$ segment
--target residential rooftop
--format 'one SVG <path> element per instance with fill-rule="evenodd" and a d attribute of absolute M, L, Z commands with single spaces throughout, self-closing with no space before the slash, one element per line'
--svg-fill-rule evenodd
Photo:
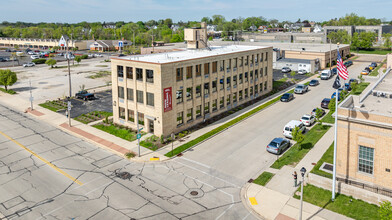
<path fill-rule="evenodd" d="M 132 56 L 116 57 L 114 59 L 146 62 L 153 63 L 170 63 L 175 62 L 195 59 L 215 56 L 235 53 L 255 50 L 259 49 L 268 48 L 267 46 L 262 47 L 262 46 L 229 45 L 227 46 L 213 46 L 209 48 L 212 50 L 206 49 L 208 48 L 202 49 L 190 49 L 170 52 L 141 55 Z"/>

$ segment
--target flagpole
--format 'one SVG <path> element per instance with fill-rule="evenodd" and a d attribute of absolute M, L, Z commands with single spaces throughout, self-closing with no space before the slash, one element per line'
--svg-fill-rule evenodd
<path fill-rule="evenodd" d="M 334 148 L 333 167 L 333 176 L 332 183 L 333 181 L 332 188 L 332 201 L 336 200 L 335 199 L 336 181 L 336 165 L 337 147 L 337 126 L 338 108 L 339 92 L 338 88 L 336 88 L 335 99 L 335 118 L 334 141 Z M 337 50 L 339 54 L 339 43 L 337 43 Z M 337 68 L 337 78 L 339 75 L 339 68 Z"/>

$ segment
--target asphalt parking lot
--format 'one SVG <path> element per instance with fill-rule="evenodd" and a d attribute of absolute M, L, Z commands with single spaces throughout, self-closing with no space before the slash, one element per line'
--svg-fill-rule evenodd
<path fill-rule="evenodd" d="M 106 91 L 94 93 L 96 99 L 92 100 L 86 101 L 79 99 L 72 99 L 71 102 L 72 103 L 71 118 L 74 118 L 87 113 L 94 111 L 98 111 L 113 112 L 112 101 L 112 93 L 111 89 Z M 65 115 L 65 110 L 64 112 L 60 112 Z"/>
<path fill-rule="evenodd" d="M 291 79 L 293 78 L 298 80 L 300 81 L 305 79 L 309 77 L 308 76 L 304 74 L 305 75 L 296 74 L 293 76 L 292 77 L 290 73 L 281 73 L 283 72 L 279 69 L 273 69 L 273 79 L 276 81 L 280 79 L 285 78 L 285 77 Z"/>

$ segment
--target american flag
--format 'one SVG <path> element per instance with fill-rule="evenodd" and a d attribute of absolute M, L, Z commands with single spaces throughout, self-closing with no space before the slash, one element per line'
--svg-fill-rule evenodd
<path fill-rule="evenodd" d="M 341 56 L 339 52 L 339 50 L 337 50 L 337 65 L 338 75 L 345 80 L 349 79 L 348 78 L 348 71 L 346 67 L 343 63 Z"/>

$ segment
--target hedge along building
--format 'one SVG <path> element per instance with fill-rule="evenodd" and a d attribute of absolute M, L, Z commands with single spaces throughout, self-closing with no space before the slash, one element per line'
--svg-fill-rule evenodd
<path fill-rule="evenodd" d="M 251 100 L 272 90 L 272 47 L 244 46 L 235 45 L 219 47 L 208 47 L 205 24 L 202 24 L 202 28 L 185 30 L 185 38 L 188 43 L 188 49 L 183 51 L 134 56 L 112 58 L 112 83 L 113 105 L 113 121 L 136 129 L 136 123 L 145 127 L 145 131 L 153 133 L 158 136 L 162 135 L 166 136 L 172 133 L 176 133 L 201 123 L 205 120 Z M 138 114 L 139 121 L 137 123 L 136 114 Z"/>

